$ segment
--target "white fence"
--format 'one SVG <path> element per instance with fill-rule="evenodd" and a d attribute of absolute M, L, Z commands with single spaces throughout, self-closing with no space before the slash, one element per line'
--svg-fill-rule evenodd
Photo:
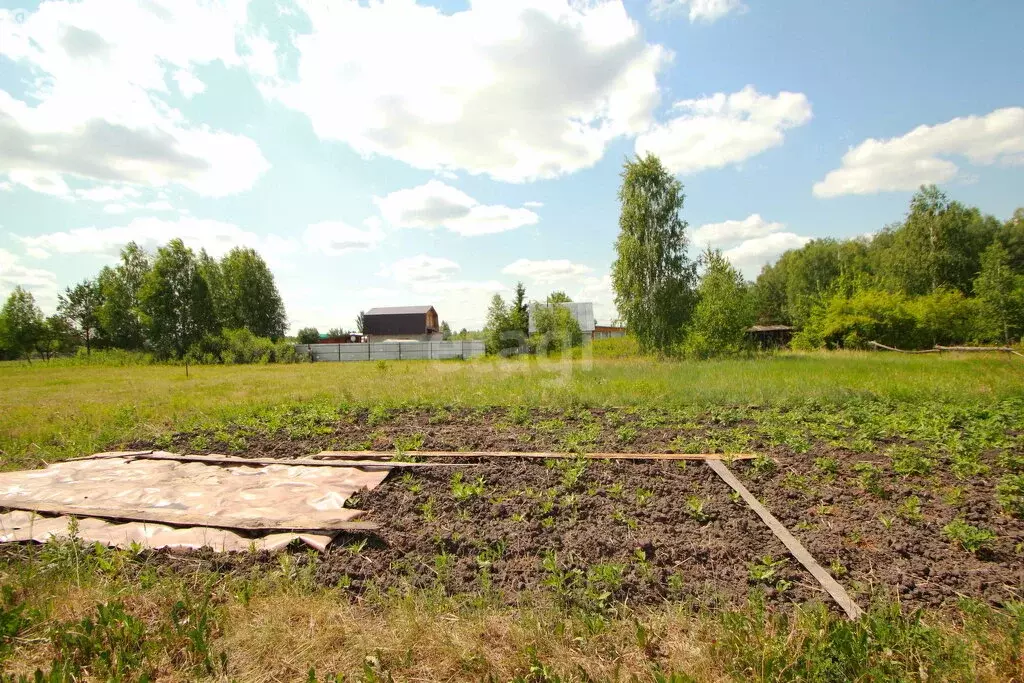
<path fill-rule="evenodd" d="M 295 348 L 298 354 L 311 356 L 314 361 L 421 360 L 443 360 L 475 357 L 485 355 L 485 346 L 483 341 L 450 341 L 446 342 L 394 342 L 321 344 L 297 344 Z"/>

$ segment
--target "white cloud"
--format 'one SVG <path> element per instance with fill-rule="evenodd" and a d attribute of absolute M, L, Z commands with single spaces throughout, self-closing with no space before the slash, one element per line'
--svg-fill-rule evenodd
<path fill-rule="evenodd" d="M 718 93 L 712 96 L 676 102 L 672 108 L 683 113 L 663 123 L 657 124 L 636 139 L 635 151 L 642 155 L 653 151 L 673 173 L 690 173 L 737 164 L 784 142 L 784 131 L 804 124 L 812 118 L 811 104 L 804 94 L 784 91 L 775 96 L 759 94 L 752 85 L 740 91 L 730 94 Z"/>
<path fill-rule="evenodd" d="M 136 198 L 140 196 L 140 191 L 136 188 L 126 185 L 118 186 L 108 185 L 92 188 L 75 190 L 74 194 L 74 198 L 96 202 L 114 202 L 122 200 L 126 198 Z"/>
<path fill-rule="evenodd" d="M 478 0 L 462 11 L 448 13 L 411 2 L 339 3 L 306 3 L 312 31 L 294 39 L 300 54 L 297 83 L 272 78 L 261 84 L 261 91 L 308 115 L 316 132 L 322 139 L 341 140 L 363 155 L 384 155 L 426 170 L 462 170 L 512 182 L 551 178 L 595 165 L 613 139 L 645 131 L 659 96 L 656 76 L 672 56 L 665 48 L 645 43 L 638 24 L 629 18 L 621 0 L 524 0 L 520 2 Z"/>
<path fill-rule="evenodd" d="M 733 12 L 744 12 L 747 8 L 741 0 L 651 0 L 649 7 L 652 14 L 657 17 L 668 16 L 686 9 L 691 22 L 703 21 L 711 23 Z"/>
<path fill-rule="evenodd" d="M 269 166 L 255 142 L 246 137 L 191 124 L 169 102 L 173 94 L 167 83 L 174 79 L 183 94 L 196 93 L 198 86 L 191 73 L 193 66 L 218 61 L 230 67 L 243 65 L 234 44 L 247 19 L 245 1 L 233 0 L 215 5 L 197 1 L 144 0 L 113 3 L 102 0 L 78 2 L 46 2 L 17 23 L 9 10 L 0 10 L 4 56 L 30 69 L 35 77 L 24 101 L 0 89 L 0 174 L 7 174 L 12 182 L 40 192 L 67 195 L 66 176 L 109 184 L 127 182 L 151 186 L 182 185 L 206 196 L 221 196 L 248 190 Z"/>
<path fill-rule="evenodd" d="M 272 235 L 261 236 L 241 228 L 234 224 L 211 219 L 183 217 L 174 220 L 151 217 L 139 217 L 125 225 L 104 228 L 88 227 L 33 236 L 17 236 L 20 241 L 32 255 L 39 256 L 53 254 L 94 254 L 111 258 L 116 257 L 122 247 L 132 240 L 146 249 L 154 249 L 167 243 L 171 238 L 181 238 L 186 245 L 194 249 L 205 249 L 211 256 L 219 257 L 237 246 L 253 247 L 271 264 L 282 264 L 284 256 L 295 253 L 299 247 L 297 241 Z"/>
<path fill-rule="evenodd" d="M 187 69 L 179 69 L 174 73 L 173 77 L 181 93 L 185 98 L 190 99 L 196 95 L 203 93 L 206 89 L 205 83 Z"/>
<path fill-rule="evenodd" d="M 413 188 L 395 191 L 384 197 L 375 197 L 374 201 L 384 218 L 393 226 L 405 228 L 430 228 L 442 226 L 462 236 L 476 236 L 501 232 L 537 223 L 539 219 L 536 213 L 524 208 L 512 208 L 501 205 L 483 205 L 463 192 L 437 180 L 431 180 L 424 184 Z"/>
<path fill-rule="evenodd" d="M 368 228 L 364 230 L 349 225 L 340 221 L 324 221 L 309 225 L 303 235 L 303 241 L 311 251 L 320 251 L 330 254 L 341 254 L 354 251 L 362 251 L 374 248 L 383 240 L 384 236 L 377 222 L 367 220 Z"/>
<path fill-rule="evenodd" d="M 813 186 L 813 194 L 819 197 L 832 197 L 850 194 L 868 194 L 886 191 L 911 191 L 921 185 L 946 182 L 955 179 L 960 171 L 957 164 L 945 157 L 959 156 L 976 165 L 1024 163 L 1024 107 L 1010 107 L 996 110 L 984 116 L 960 117 L 934 126 L 922 125 L 902 136 L 881 140 L 870 138 L 849 150 L 843 157 L 839 168 L 829 172 L 824 179 Z"/>
<path fill-rule="evenodd" d="M 754 279 L 764 265 L 774 261 L 783 253 L 791 249 L 797 249 L 808 243 L 812 238 L 795 234 L 791 232 L 777 232 L 767 235 L 746 240 L 734 247 L 725 251 L 724 256 L 749 279 Z"/>
<path fill-rule="evenodd" d="M 533 260 L 525 259 L 520 259 L 502 268 L 502 273 L 519 277 L 531 279 L 540 282 L 553 282 L 570 278 L 574 278 L 592 272 L 592 268 L 582 264 L 574 263 L 566 259 Z"/>
<path fill-rule="evenodd" d="M 0 248 L 0 307 L 14 288 L 20 286 L 33 294 L 37 304 L 47 314 L 54 312 L 60 290 L 57 283 L 57 277 L 53 272 L 43 269 L 27 267 L 20 263 L 19 258 L 7 250 Z"/>
<path fill-rule="evenodd" d="M 714 248 L 731 243 L 765 236 L 783 230 L 785 226 L 781 223 L 767 221 L 758 214 L 752 214 L 743 220 L 728 220 L 723 222 L 704 224 L 697 228 L 691 235 L 691 243 L 700 248 L 707 246 Z"/>
<path fill-rule="evenodd" d="M 524 202 L 523 206 L 527 208 L 541 208 L 544 206 L 543 202 L 535 201 L 528 201 Z"/>
<path fill-rule="evenodd" d="M 378 275 L 391 278 L 400 283 L 437 283 L 447 279 L 460 270 L 460 266 L 453 260 L 425 255 L 418 255 L 401 259 L 381 269 Z"/>

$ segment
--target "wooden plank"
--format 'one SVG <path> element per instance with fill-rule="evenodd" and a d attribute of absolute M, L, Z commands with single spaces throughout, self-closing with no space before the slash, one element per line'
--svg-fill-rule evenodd
<path fill-rule="evenodd" d="M 497 457 L 558 459 L 573 459 L 581 457 L 588 459 L 629 460 L 664 460 L 668 461 L 687 460 L 705 461 L 710 460 L 747 460 L 755 458 L 754 454 L 739 453 L 719 454 L 643 453 L 610 453 L 606 452 L 579 454 L 560 452 L 519 452 L 497 451 L 404 451 L 402 457 L 451 458 L 484 458 Z M 328 458 L 355 458 L 368 459 L 372 458 L 383 459 L 395 457 L 397 452 L 369 451 L 323 451 L 310 457 Z M 388 461 L 389 464 L 402 465 L 398 462 Z"/>
<path fill-rule="evenodd" d="M 259 458 L 250 458 L 222 455 L 187 455 L 159 452 L 140 452 L 131 454 L 107 453 L 84 457 L 78 460 L 122 458 L 128 460 L 140 459 L 145 460 L 168 460 L 188 462 L 198 462 L 214 465 L 232 465 L 255 466 L 269 465 L 350 467 L 360 469 L 389 469 L 393 467 L 415 468 L 420 467 L 447 467 L 459 466 L 463 464 L 441 463 L 416 463 L 370 460 L 317 460 L 305 458 L 285 459 Z"/>
<path fill-rule="evenodd" d="M 806 568 L 847 614 L 851 620 L 856 620 L 862 615 L 862 611 L 845 590 L 810 554 L 776 517 L 759 502 L 720 460 L 706 460 L 707 465 L 717 473 L 722 480 L 741 496 L 744 500 L 765 523 L 796 559 Z"/>
<path fill-rule="evenodd" d="M 16 498 L 0 498 L 0 508 L 108 519 L 158 523 L 185 526 L 197 526 L 229 529 L 289 531 L 373 531 L 380 528 L 377 523 L 343 519 L 335 513 L 361 513 L 362 511 L 348 509 L 315 514 L 298 515 L 285 521 L 259 518 L 245 519 L 215 517 L 171 509 L 118 509 L 38 501 Z"/>

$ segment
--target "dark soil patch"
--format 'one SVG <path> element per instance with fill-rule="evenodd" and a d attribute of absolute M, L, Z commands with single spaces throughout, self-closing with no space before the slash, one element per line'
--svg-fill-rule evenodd
<path fill-rule="evenodd" d="M 357 502 L 384 530 L 360 549 L 357 537 L 340 538 L 319 561 L 314 578 L 321 584 L 350 586 L 353 590 L 437 588 L 453 593 L 489 591 L 507 601 L 537 588 L 552 591 L 569 601 L 690 599 L 698 603 L 743 600 L 754 586 L 765 591 L 772 602 L 828 597 L 751 511 L 731 498 L 729 488 L 701 463 L 591 461 L 573 483 L 566 472 L 573 460 L 550 466 L 538 460 L 501 458 L 459 469 L 467 480 L 484 477 L 484 494 L 459 502 L 453 497 L 451 468 L 426 468 L 407 473 L 394 472 L 384 484 Z M 1021 599 L 1024 576 L 1024 522 L 1000 513 L 993 496 L 999 473 L 994 452 L 979 461 L 990 471 L 959 479 L 939 460 L 927 476 L 897 476 L 884 450 L 899 439 L 879 440 L 876 451 L 856 453 L 815 438 L 793 447 L 777 444 L 746 418 L 733 420 L 727 412 L 700 421 L 663 419 L 656 411 L 598 410 L 520 412 L 498 409 L 412 409 L 376 414 L 361 409 L 309 430 L 263 434 L 227 428 L 226 432 L 177 434 L 161 447 L 184 452 L 234 452 L 250 456 L 299 457 L 327 449 L 679 452 L 698 442 L 713 450 L 733 450 L 737 432 L 750 432 L 743 449 L 772 456 L 779 465 L 773 472 L 737 461 L 733 471 L 864 606 L 875 594 L 897 595 L 907 607 L 950 605 L 963 596 L 998 604 Z M 995 543 L 975 556 L 943 537 L 942 527 L 957 517 L 996 533 Z M 751 567 L 767 556 L 788 561 L 761 581 L 754 581 Z M 865 491 L 859 462 L 872 462 L 878 469 L 879 491 Z M 226 571 L 251 563 L 253 559 L 205 557 Z M 920 520 L 900 515 L 911 495 L 920 499 Z M 707 520 L 689 512 L 690 499 L 702 502 Z M 813 464 L 820 459 L 833 459 L 835 472 Z"/>

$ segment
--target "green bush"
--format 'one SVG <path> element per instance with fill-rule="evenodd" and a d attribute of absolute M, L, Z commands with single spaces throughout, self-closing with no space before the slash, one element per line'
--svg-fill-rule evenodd
<path fill-rule="evenodd" d="M 1004 511 L 1013 516 L 1019 518 L 1024 518 L 1024 474 L 1010 474 L 1003 477 L 997 487 L 997 500 Z"/>

